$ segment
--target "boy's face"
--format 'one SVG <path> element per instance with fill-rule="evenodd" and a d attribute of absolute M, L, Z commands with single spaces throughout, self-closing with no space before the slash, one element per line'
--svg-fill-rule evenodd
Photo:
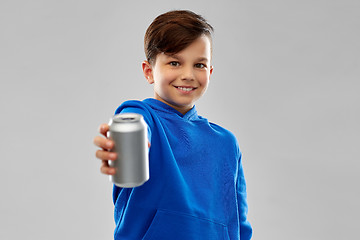
<path fill-rule="evenodd" d="M 200 37 L 185 49 L 173 55 L 168 55 L 164 53 L 161 53 L 157 55 L 155 63 L 151 66 L 147 61 L 143 62 L 143 68 L 144 74 L 150 84 L 154 84 L 155 99 L 159 100 L 171 106 L 180 112 L 184 114 L 194 106 L 195 101 L 201 97 L 206 91 L 213 68 L 210 65 L 211 51 L 210 40 L 206 35 Z"/>

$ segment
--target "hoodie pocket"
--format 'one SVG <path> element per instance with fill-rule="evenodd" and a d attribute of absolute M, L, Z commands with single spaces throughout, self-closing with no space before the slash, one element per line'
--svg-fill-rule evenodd
<path fill-rule="evenodd" d="M 152 222 L 143 239 L 144 240 L 185 240 L 228 240 L 229 237 L 226 225 L 205 219 L 181 213 L 164 210 L 158 210 Z"/>

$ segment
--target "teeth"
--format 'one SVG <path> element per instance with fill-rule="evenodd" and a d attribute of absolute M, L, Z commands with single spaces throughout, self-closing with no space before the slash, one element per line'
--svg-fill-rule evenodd
<path fill-rule="evenodd" d="M 194 89 L 192 88 L 179 87 L 177 87 L 180 89 L 184 91 L 190 91 Z"/>

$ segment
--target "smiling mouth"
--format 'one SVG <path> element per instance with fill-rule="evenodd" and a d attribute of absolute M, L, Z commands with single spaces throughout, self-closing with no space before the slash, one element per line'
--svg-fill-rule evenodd
<path fill-rule="evenodd" d="M 175 86 L 175 88 L 176 88 L 183 91 L 188 92 L 189 92 L 196 89 L 196 88 L 191 87 L 187 87 Z"/>

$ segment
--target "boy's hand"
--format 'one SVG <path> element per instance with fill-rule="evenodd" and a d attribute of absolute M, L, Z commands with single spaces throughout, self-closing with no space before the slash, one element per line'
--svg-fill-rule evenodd
<path fill-rule="evenodd" d="M 108 163 L 108 160 L 116 160 L 117 156 L 118 155 L 114 152 L 109 152 L 113 149 L 114 145 L 114 142 L 109 139 L 107 139 L 107 133 L 109 130 L 109 125 L 107 124 L 101 124 L 99 128 L 99 132 L 105 137 L 100 136 L 96 136 L 93 141 L 95 145 L 101 148 L 102 149 L 97 150 L 96 153 L 96 157 L 102 161 L 102 166 L 101 164 L 100 170 L 103 174 L 110 175 L 114 175 L 116 171 L 115 168 L 110 167 Z"/>

